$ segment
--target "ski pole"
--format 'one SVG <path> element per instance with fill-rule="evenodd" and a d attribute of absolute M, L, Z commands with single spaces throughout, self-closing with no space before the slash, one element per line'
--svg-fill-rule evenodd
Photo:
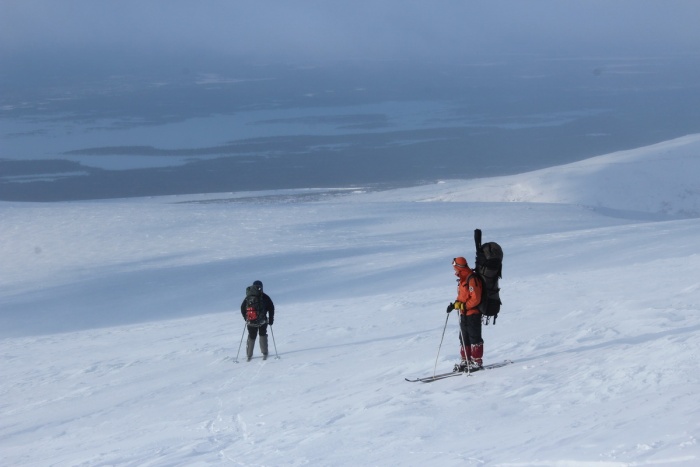
<path fill-rule="evenodd" d="M 462 347 L 462 352 L 464 353 L 466 360 L 466 372 L 469 377 L 470 373 L 470 362 L 468 356 L 469 354 L 467 353 L 466 346 L 461 324 L 462 316 L 466 319 L 466 315 L 461 315 L 460 316 L 460 343 Z"/>
<path fill-rule="evenodd" d="M 435 376 L 436 372 L 437 363 L 439 356 L 440 351 L 444 338 L 446 328 L 449 318 L 450 314 L 448 312 L 447 315 L 441 338 L 440 344 L 438 350 L 434 367 L 434 372 L 433 376 Z"/>
<path fill-rule="evenodd" d="M 277 351 L 276 344 L 274 336 L 274 333 L 272 329 L 272 328 L 271 324 L 269 327 L 271 334 L 273 342 L 273 347 L 274 345 L 276 355 L 276 359 L 280 359 L 280 358 Z"/>
<path fill-rule="evenodd" d="M 247 326 L 244 323 L 244 326 L 241 338 L 237 355 L 235 361 L 235 363 L 239 363 L 238 359 L 240 352 L 240 351 L 242 344 L 243 339 L 245 332 Z"/>

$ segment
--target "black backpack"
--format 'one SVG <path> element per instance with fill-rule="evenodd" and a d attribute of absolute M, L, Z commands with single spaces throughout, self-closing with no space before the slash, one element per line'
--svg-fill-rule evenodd
<path fill-rule="evenodd" d="M 245 300 L 246 306 L 246 321 L 248 325 L 258 327 L 267 323 L 266 316 L 266 311 L 264 308 L 263 294 L 259 287 L 252 285 L 246 288 L 246 296 Z"/>
<path fill-rule="evenodd" d="M 498 281 L 502 276 L 502 269 L 503 251 L 499 244 L 492 242 L 482 244 L 481 240 L 482 234 L 480 229 L 474 230 L 474 237 L 476 250 L 475 271 L 480 277 L 482 284 L 482 299 L 478 307 L 482 315 L 486 317 L 485 324 L 488 325 L 492 316 L 494 326 L 502 303 L 499 294 L 500 289 Z"/>

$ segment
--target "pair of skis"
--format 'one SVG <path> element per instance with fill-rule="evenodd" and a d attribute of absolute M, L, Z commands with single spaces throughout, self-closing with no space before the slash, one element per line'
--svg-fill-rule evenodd
<path fill-rule="evenodd" d="M 489 370 L 502 367 L 513 363 L 513 360 L 504 360 L 504 361 L 492 364 L 485 365 L 478 369 L 473 369 L 468 372 L 464 371 L 454 371 L 446 373 L 443 373 L 425 377 L 415 378 L 405 378 L 406 381 L 411 382 L 419 382 L 428 383 L 433 382 L 439 380 L 462 375 L 467 375 L 476 372 L 476 371 Z"/>

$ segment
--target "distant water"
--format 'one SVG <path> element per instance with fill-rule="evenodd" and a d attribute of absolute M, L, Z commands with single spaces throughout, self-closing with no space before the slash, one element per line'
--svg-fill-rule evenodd
<path fill-rule="evenodd" d="M 470 178 L 517 173 L 649 144 L 700 131 L 700 60 L 692 57 L 552 59 L 532 57 L 503 57 L 429 66 L 406 63 L 348 63 L 320 68 L 300 68 L 288 66 L 242 67 L 215 74 L 186 70 L 176 75 L 114 76 L 88 82 L 22 84 L 2 82 L 5 97 L 0 110 L 0 200 L 48 201 L 297 188 L 376 187 L 405 186 L 449 178 Z"/>

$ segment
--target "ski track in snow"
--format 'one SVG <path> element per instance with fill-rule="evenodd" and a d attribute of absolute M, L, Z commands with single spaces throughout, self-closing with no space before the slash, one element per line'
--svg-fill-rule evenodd
<path fill-rule="evenodd" d="M 698 183 L 685 176 L 700 145 L 700 137 L 686 138 L 498 181 L 504 194 L 542 177 L 557 181 L 549 199 L 472 199 L 473 193 L 496 180 L 458 181 L 385 192 L 340 194 L 319 201 L 226 203 L 227 194 L 71 203 L 2 203 L 0 286 L 0 465 L 104 466 L 237 465 L 313 465 L 688 466 L 700 464 L 699 352 L 700 348 L 700 220 L 690 209 L 698 199 L 643 212 L 639 206 L 653 207 L 648 180 L 634 181 L 640 171 L 619 171 L 622 164 L 652 167 L 661 187 L 671 178 L 692 197 Z M 514 359 L 514 365 L 426 384 L 404 382 L 404 377 L 432 375 L 437 355 L 438 372 L 449 370 L 457 358 L 457 319 L 443 312 L 456 293 L 450 260 L 459 254 L 473 260 L 472 230 L 478 227 L 504 247 L 503 312 L 496 325 L 484 327 L 487 362 Z M 261 278 L 278 308 L 270 343 L 271 359 L 236 360 L 244 326 L 238 310 L 246 284 Z M 610 192 L 599 193 L 595 177 L 607 177 L 611 166 L 626 191 L 604 204 Z"/>

